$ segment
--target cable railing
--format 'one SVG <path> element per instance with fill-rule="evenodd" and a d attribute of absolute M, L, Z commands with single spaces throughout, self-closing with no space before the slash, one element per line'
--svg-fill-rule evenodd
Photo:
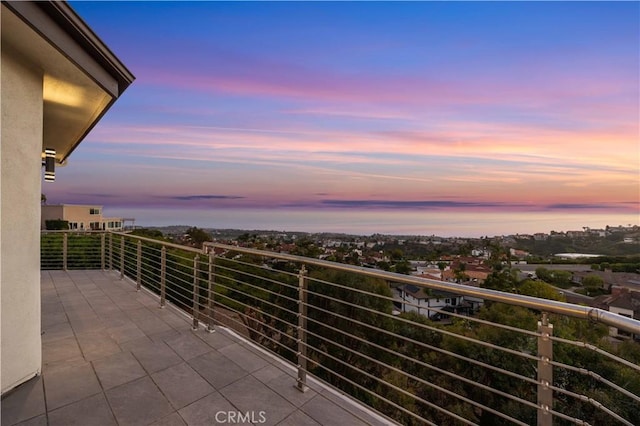
<path fill-rule="evenodd" d="M 45 233 L 42 245 L 42 269 L 111 269 L 157 295 L 160 307 L 170 304 L 191 315 L 193 330 L 202 328 L 212 333 L 218 325 L 228 327 L 296 366 L 296 376 L 291 382 L 303 392 L 307 390 L 307 374 L 330 384 L 401 424 L 481 424 L 556 425 L 640 424 L 640 344 L 632 339 L 640 333 L 640 321 L 598 309 L 521 295 L 415 277 L 298 256 L 206 242 L 202 250 L 123 233 L 95 234 Z M 405 284 L 482 299 L 485 305 L 471 316 L 448 311 L 449 320 L 438 322 L 416 312 L 405 312 L 425 306 L 395 297 L 393 287 Z M 609 326 L 631 333 L 631 339 L 620 340 L 609 337 Z"/>
<path fill-rule="evenodd" d="M 85 231 L 78 232 L 60 231 L 42 231 L 41 240 L 41 269 L 45 270 L 54 269 L 105 269 L 104 261 L 105 245 L 105 234 L 101 232 Z"/>

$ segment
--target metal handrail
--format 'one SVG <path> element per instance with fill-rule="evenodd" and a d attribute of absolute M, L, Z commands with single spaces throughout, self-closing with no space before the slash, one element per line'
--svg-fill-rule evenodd
<path fill-rule="evenodd" d="M 319 259 L 305 257 L 283 253 L 270 252 L 254 249 L 209 242 L 204 243 L 205 247 L 210 247 L 285 260 L 355 273 L 398 283 L 410 284 L 437 290 L 509 304 L 545 312 L 592 320 L 636 334 L 640 334 L 640 321 L 597 308 L 540 298 L 459 284 L 412 276 L 347 264 L 342 264 Z"/>

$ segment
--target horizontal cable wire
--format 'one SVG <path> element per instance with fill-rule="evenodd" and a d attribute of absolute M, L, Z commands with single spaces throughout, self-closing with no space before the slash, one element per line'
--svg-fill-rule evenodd
<path fill-rule="evenodd" d="M 308 318 L 308 320 L 352 338 L 364 343 L 385 351 L 437 372 L 480 388 L 497 394 L 504 397 L 520 403 L 538 409 L 537 405 L 529 401 L 514 396 L 486 385 L 481 384 L 470 379 L 449 372 L 440 368 L 397 352 L 388 349 L 359 337 L 342 331 L 312 318 Z M 497 415 L 512 420 L 511 418 L 502 413 L 498 412 L 475 401 L 469 399 L 445 388 L 439 386 L 394 367 L 360 352 L 356 352 L 341 344 L 330 340 L 311 331 L 307 331 L 308 334 L 313 335 L 333 345 L 340 347 L 379 365 L 383 366 L 402 374 L 412 379 L 473 405 L 493 412 Z"/>
<path fill-rule="evenodd" d="M 556 416 L 563 419 L 575 424 L 583 426 L 591 426 L 591 424 L 583 420 L 572 417 L 560 412 L 554 411 L 556 410 L 549 409 L 549 413 L 552 415 Z"/>
<path fill-rule="evenodd" d="M 280 310 L 284 311 L 293 315 L 297 315 L 298 313 L 297 311 L 293 311 L 281 305 L 275 304 L 269 301 L 262 299 L 257 299 L 262 303 L 267 304 L 276 308 Z M 214 284 L 219 287 L 230 291 L 256 299 L 256 296 L 249 296 L 245 293 L 240 290 L 225 285 L 218 282 Z M 293 303 L 298 303 L 298 299 L 293 299 L 278 293 L 272 293 L 278 296 L 286 299 Z M 215 293 L 216 295 L 225 296 L 220 293 Z M 226 296 L 228 299 L 236 301 L 228 296 Z"/>
<path fill-rule="evenodd" d="M 431 350 L 454 357 L 460 360 L 474 364 L 515 378 L 524 381 L 537 385 L 538 381 L 511 371 L 507 370 L 467 357 L 463 355 L 430 345 L 426 343 L 418 341 L 366 323 L 327 310 L 316 306 L 307 304 L 307 306 L 313 309 L 321 311 L 339 318 L 344 319 L 356 324 L 367 327 L 373 330 L 390 336 L 399 338 L 405 341 L 422 347 Z M 403 355 L 395 351 L 381 347 L 383 349 L 391 352 L 395 355 Z M 368 344 L 376 345 L 375 344 L 367 341 Z"/>
<path fill-rule="evenodd" d="M 616 413 L 606 407 L 598 401 L 592 398 L 585 395 L 578 394 L 570 391 L 553 386 L 549 386 L 555 391 L 565 394 L 581 401 L 586 402 L 590 404 L 596 408 L 601 410 L 612 417 L 628 426 L 634 426 L 634 425 L 621 417 Z"/>
<path fill-rule="evenodd" d="M 221 261 L 225 261 L 251 267 L 265 270 L 269 271 L 276 272 L 288 275 L 292 277 L 298 277 L 299 274 L 294 273 L 287 271 L 270 268 L 264 265 L 259 265 L 252 263 L 246 262 L 236 259 L 231 259 L 218 256 L 214 258 Z M 243 273 L 241 270 L 237 272 Z M 272 258 L 272 255 L 267 257 Z"/>
<path fill-rule="evenodd" d="M 607 357 L 614 361 L 622 364 L 635 370 L 640 372 L 640 365 L 636 364 L 625 359 L 617 356 L 599 348 L 594 345 L 579 341 L 570 340 L 555 336 L 547 336 L 552 340 L 560 342 L 587 349 L 595 352 L 599 354 Z"/>
<path fill-rule="evenodd" d="M 256 331 L 256 333 L 278 345 L 292 354 L 296 355 L 296 350 L 291 348 L 276 340 L 262 333 Z M 219 315 L 225 318 L 229 321 L 246 328 L 248 326 L 243 322 L 238 320 L 230 316 L 223 312 L 216 311 L 218 315 Z M 283 334 L 284 336 L 293 341 L 297 341 L 295 337 L 287 335 L 281 331 L 270 326 L 265 324 L 266 326 Z M 229 310 L 235 313 L 240 316 L 243 316 L 244 314 L 232 308 L 227 307 L 223 305 L 217 305 L 220 306 L 224 306 L 224 309 Z"/>
<path fill-rule="evenodd" d="M 550 360 L 546 361 L 556 367 L 562 368 L 576 372 L 591 377 L 604 384 L 624 394 L 637 402 L 640 402 L 640 397 L 618 385 L 606 379 L 597 373 L 593 371 Z"/>
<path fill-rule="evenodd" d="M 307 345 L 308 348 L 329 358 L 353 370 L 366 376 L 426 405 L 465 423 L 472 425 L 476 425 L 473 422 L 421 398 L 420 397 L 394 385 L 382 379 L 356 367 L 351 364 L 328 353 L 318 348 Z M 339 374 L 335 371 L 329 370 L 320 363 L 306 356 L 307 361 L 317 365 L 343 380 L 350 380 L 344 376 Z M 307 334 L 314 336 L 344 349 L 349 349 L 335 342 L 329 340 L 307 330 Z M 465 398 L 443 388 L 439 389 L 439 385 L 431 385 L 436 389 L 448 394 L 452 394 L 459 399 L 465 400 Z M 387 402 L 392 402 L 381 395 L 372 391 L 369 391 L 374 395 Z M 358 356 L 367 357 L 361 353 L 357 353 Z M 522 426 L 527 426 L 524 422 Z M 351 381 L 352 384 L 356 383 Z"/>
<path fill-rule="evenodd" d="M 337 375 L 335 371 L 330 370 L 326 367 L 319 363 L 317 367 L 321 368 L 334 376 L 338 376 L 342 380 L 379 399 L 391 405 L 395 408 L 409 415 L 422 422 L 432 426 L 437 426 L 436 424 L 412 412 L 392 401 L 390 401 L 359 384 L 347 378 Z M 478 426 L 476 423 L 471 423 L 468 421 L 463 421 L 463 422 L 471 425 Z M 309 362 L 314 362 L 313 360 L 307 357 L 303 357 Z M 441 407 L 436 407 L 437 410 Z"/>
<path fill-rule="evenodd" d="M 309 280 L 320 283 L 343 289 L 348 291 L 360 293 L 368 296 L 372 296 L 380 299 L 411 306 L 424 310 L 435 312 L 440 312 L 440 308 L 428 307 L 404 300 L 400 300 L 390 297 L 355 288 L 310 277 Z M 474 322 L 476 322 L 504 329 L 538 337 L 540 334 L 536 332 L 506 325 L 506 324 L 495 323 L 465 315 L 458 314 L 451 312 L 446 312 L 447 315 Z M 429 287 L 423 286 L 422 288 L 427 288 Z"/>
<path fill-rule="evenodd" d="M 217 264 L 215 263 L 216 269 L 220 269 L 248 276 L 262 280 L 268 282 L 279 285 L 286 288 L 293 290 L 297 290 L 299 286 L 295 285 L 286 283 L 268 278 L 242 271 Z M 271 271 L 267 269 L 263 269 L 263 270 L 271 272 Z M 224 277 L 226 276 L 218 274 L 218 276 Z M 293 277 L 297 277 L 297 275 L 290 275 Z M 254 287 L 257 288 L 264 289 L 261 287 Z"/>
<path fill-rule="evenodd" d="M 540 358 L 526 353 L 521 352 L 489 343 L 451 332 L 422 324 L 419 325 L 424 328 L 464 340 L 505 352 L 533 360 L 538 360 Z M 314 292 L 307 290 L 308 293 L 334 301 L 346 305 L 390 318 L 397 318 L 397 320 L 403 320 L 403 318 L 395 316 L 372 309 L 353 304 L 333 297 Z M 404 320 L 411 325 L 418 325 L 418 324 L 409 320 Z"/>
<path fill-rule="evenodd" d="M 217 294 L 217 298 L 213 301 L 221 306 L 225 306 L 226 309 L 230 309 L 235 311 L 240 315 L 247 316 L 247 314 L 237 311 L 234 309 L 225 305 L 223 305 L 218 301 L 218 296 L 229 300 L 237 304 L 250 309 L 255 309 L 255 306 L 249 305 L 245 303 L 241 302 L 226 295 L 221 294 Z M 284 320 L 274 316 L 272 318 L 284 324 L 292 326 L 295 328 L 298 326 L 295 324 L 289 323 Z M 295 312 L 294 315 L 298 315 Z"/>

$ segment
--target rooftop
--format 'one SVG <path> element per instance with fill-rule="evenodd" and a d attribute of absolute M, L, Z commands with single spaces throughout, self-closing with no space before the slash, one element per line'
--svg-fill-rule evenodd
<path fill-rule="evenodd" d="M 213 334 L 202 328 L 192 332 L 190 318 L 170 306 L 160 309 L 156 296 L 144 290 L 137 292 L 134 284 L 114 271 L 55 271 L 42 271 L 41 284 L 42 306 L 43 374 L 20 386 L 2 399 L 2 425 L 209 425 L 230 422 L 232 415 L 239 424 L 255 423 L 273 425 L 389 424 L 390 422 L 329 387 L 311 378 L 306 379 L 310 389 L 304 393 L 295 388 L 296 372 L 292 366 L 266 352 L 224 327 L 217 327 Z"/>

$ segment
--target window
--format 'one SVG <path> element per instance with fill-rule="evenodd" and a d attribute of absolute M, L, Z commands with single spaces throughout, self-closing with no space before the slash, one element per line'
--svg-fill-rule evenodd
<path fill-rule="evenodd" d="M 121 228 L 121 222 L 119 221 L 109 221 L 107 225 L 108 229 L 117 229 Z"/>
<path fill-rule="evenodd" d="M 101 228 L 100 222 L 91 222 L 90 225 L 90 229 L 93 230 L 100 230 Z"/>
<path fill-rule="evenodd" d="M 90 214 L 93 215 L 99 215 L 100 213 L 100 209 L 98 208 L 90 208 Z"/>

